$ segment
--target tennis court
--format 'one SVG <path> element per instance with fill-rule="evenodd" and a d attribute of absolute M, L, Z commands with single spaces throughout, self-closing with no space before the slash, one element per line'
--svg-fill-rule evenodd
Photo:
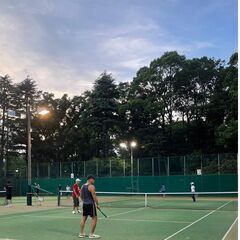
<path fill-rule="evenodd" d="M 213 240 L 225 239 L 230 240 L 237 239 L 237 198 L 226 196 L 214 196 L 199 198 L 197 202 L 193 203 L 188 197 L 182 196 L 148 196 L 147 202 L 151 207 L 144 207 L 146 198 L 141 196 L 127 196 L 125 195 L 119 196 L 107 194 L 104 196 L 100 195 L 100 201 L 102 201 L 102 209 L 109 218 L 104 218 L 99 212 L 99 220 L 96 233 L 101 235 L 103 240 L 111 240 L 136 239 L 141 240 L 151 239 L 166 240 L 170 239 L 175 240 L 193 239 L 196 240 L 208 239 Z M 14 199 L 14 204 L 12 208 L 6 208 L 0 205 L 0 239 L 39 240 L 39 239 L 68 240 L 78 239 L 80 215 L 72 215 L 71 208 L 66 205 L 71 203 L 71 197 L 62 196 L 63 200 L 66 206 L 57 207 L 57 196 L 45 197 L 40 206 L 34 199 L 32 207 L 26 207 L 26 197 L 19 197 Z M 89 221 L 86 230 L 89 232 Z"/>

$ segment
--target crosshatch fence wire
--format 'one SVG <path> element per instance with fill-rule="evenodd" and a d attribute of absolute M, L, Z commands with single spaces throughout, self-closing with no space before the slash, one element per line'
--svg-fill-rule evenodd
<path fill-rule="evenodd" d="M 134 158 L 133 165 L 133 172 L 134 176 L 141 176 L 186 175 L 196 175 L 197 169 L 201 169 L 203 175 L 210 174 L 222 174 L 237 173 L 237 154 L 228 153 L 226 154 L 191 155 L 181 156 L 160 157 L 142 158 Z M 91 173 L 99 177 L 110 177 L 131 176 L 131 167 L 130 158 L 122 159 L 110 158 L 112 159 L 97 159 L 86 161 L 62 162 L 51 162 L 46 159 L 46 162 L 37 162 L 37 159 L 33 158 L 32 165 L 32 178 L 68 178 L 72 172 L 75 176 L 82 177 L 86 177 L 86 175 Z M 27 177 L 27 166 L 21 165 L 21 166 L 16 173 L 15 169 L 8 168 L 8 174 L 14 177 L 25 178 Z"/>
<path fill-rule="evenodd" d="M 0 206 L 5 204 L 6 191 L 0 191 Z"/>
<path fill-rule="evenodd" d="M 237 192 L 201 192 L 195 193 L 196 198 L 196 202 L 193 202 L 192 197 L 192 193 L 188 192 L 164 193 L 140 193 L 118 192 L 96 192 L 99 199 L 100 206 L 104 207 L 121 208 L 142 208 L 146 207 L 164 209 L 173 209 L 196 210 L 214 210 L 221 207 L 220 211 L 237 211 Z M 74 205 L 71 197 L 72 193 L 71 191 L 59 191 L 58 198 L 58 206 L 62 206 L 65 207 Z"/>

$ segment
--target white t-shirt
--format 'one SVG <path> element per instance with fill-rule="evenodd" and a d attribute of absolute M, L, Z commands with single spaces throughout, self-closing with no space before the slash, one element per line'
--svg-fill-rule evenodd
<path fill-rule="evenodd" d="M 67 186 L 66 189 L 66 191 L 70 191 L 71 190 L 70 186 Z"/>
<path fill-rule="evenodd" d="M 195 193 L 195 186 L 193 185 L 191 185 L 191 192 L 194 193 Z"/>

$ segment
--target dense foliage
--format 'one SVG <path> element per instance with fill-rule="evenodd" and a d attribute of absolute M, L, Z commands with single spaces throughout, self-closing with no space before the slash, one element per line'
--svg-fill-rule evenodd
<path fill-rule="evenodd" d="M 167 155 L 179 155 L 197 153 L 208 153 L 237 152 L 237 78 L 238 67 L 237 53 L 233 54 L 228 63 L 223 61 L 205 57 L 189 59 L 175 52 L 168 52 L 153 61 L 147 66 L 140 68 L 131 82 L 117 84 L 112 75 L 105 72 L 96 80 L 92 89 L 78 96 L 70 97 L 66 94 L 56 99 L 52 93 L 38 91 L 35 81 L 29 78 L 17 84 L 13 84 L 12 79 L 8 75 L 0 77 L 0 98 L 1 132 L 0 153 L 1 165 L 6 158 L 8 163 L 20 155 L 22 160 L 26 152 L 26 120 L 25 116 L 26 108 L 30 105 L 32 112 L 33 161 L 48 162 L 79 160 L 83 161 L 95 158 L 107 158 L 121 153 L 118 146 L 121 141 L 135 139 L 138 143 L 138 149 L 136 153 L 139 157 Z M 39 116 L 36 110 L 40 107 L 47 107 L 50 111 L 50 115 L 43 117 Z"/>

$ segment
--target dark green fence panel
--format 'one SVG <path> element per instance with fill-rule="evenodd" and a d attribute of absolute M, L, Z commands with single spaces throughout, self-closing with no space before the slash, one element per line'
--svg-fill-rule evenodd
<path fill-rule="evenodd" d="M 190 191 L 190 182 L 195 182 L 196 187 L 196 191 L 205 192 L 212 191 L 210 192 L 229 191 L 237 191 L 238 187 L 238 178 L 236 174 L 231 174 L 227 175 L 226 174 L 222 175 L 205 175 L 199 176 L 195 175 L 191 176 L 192 175 L 184 176 L 180 175 L 170 176 L 145 176 L 133 177 L 133 183 L 134 191 L 143 192 L 159 192 L 161 185 L 166 185 L 166 192 L 185 192 Z M 120 192 L 127 192 L 132 191 L 131 184 L 131 176 L 125 177 L 105 177 L 96 179 L 96 185 L 97 191 L 107 191 L 111 192 L 115 191 Z M 35 179 L 34 182 L 39 183 L 42 188 L 47 190 L 56 194 L 59 183 L 64 191 L 67 185 L 73 186 L 75 179 L 66 178 L 64 179 L 44 179 Z M 13 179 L 14 194 L 19 195 L 25 195 L 27 186 L 27 181 L 25 180 Z M 0 183 L 3 189 L 5 181 L 0 179 Z M 84 183 L 86 179 L 82 178 L 82 183 Z"/>

